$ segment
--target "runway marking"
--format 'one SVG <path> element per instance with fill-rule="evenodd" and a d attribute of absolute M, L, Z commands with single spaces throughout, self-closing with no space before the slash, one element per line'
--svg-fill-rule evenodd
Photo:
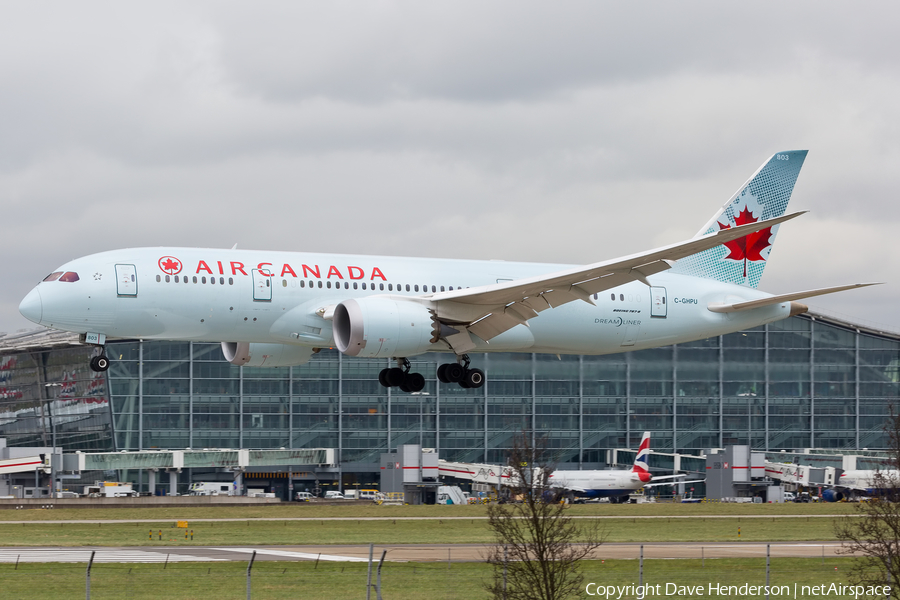
<path fill-rule="evenodd" d="M 120 549 L 112 550 L 97 549 L 94 559 L 94 563 L 138 563 L 191 562 L 227 561 L 227 559 L 192 555 L 135 550 L 126 550 Z M 0 563 L 9 563 L 22 562 L 39 563 L 56 562 L 65 563 L 80 562 L 87 563 L 91 555 L 91 550 L 46 548 L 47 549 L 22 548 L 24 549 L 0 549 Z"/>
<path fill-rule="evenodd" d="M 236 552 L 250 554 L 255 551 L 259 554 L 266 554 L 288 558 L 299 559 L 331 561 L 348 562 L 368 562 L 367 558 L 334 555 L 291 551 L 285 551 L 263 548 L 264 549 L 246 548 L 221 547 L 219 548 L 210 548 L 213 550 L 227 552 Z"/>

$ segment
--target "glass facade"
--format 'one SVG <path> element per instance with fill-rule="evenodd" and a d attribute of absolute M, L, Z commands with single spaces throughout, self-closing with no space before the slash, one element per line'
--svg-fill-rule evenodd
<path fill-rule="evenodd" d="M 593 468 L 603 465 L 608 448 L 636 448 L 643 430 L 653 432 L 653 450 L 697 454 L 707 448 L 742 443 L 759 450 L 886 448 L 882 424 L 889 407 L 900 395 L 900 337 L 869 333 L 840 323 L 802 316 L 746 331 L 675 346 L 606 356 L 563 356 L 515 353 L 475 355 L 472 363 L 487 373 L 487 385 L 477 390 L 437 382 L 436 365 L 454 360 L 452 356 L 431 354 L 412 358 L 412 369 L 426 376 L 425 390 L 410 395 L 381 387 L 376 377 L 391 361 L 351 359 L 324 349 L 306 365 L 292 368 L 235 367 L 224 361 L 218 344 L 146 341 L 115 342 L 107 347 L 113 366 L 103 375 L 94 375 L 87 365 L 90 349 L 79 347 L 14 352 L 1 348 L 0 434 L 11 445 L 59 445 L 67 449 L 135 450 L 201 448 L 336 448 L 343 466 L 373 469 L 380 453 L 410 442 L 437 449 L 445 460 L 501 463 L 516 432 L 529 428 L 547 436 L 563 466 Z"/>

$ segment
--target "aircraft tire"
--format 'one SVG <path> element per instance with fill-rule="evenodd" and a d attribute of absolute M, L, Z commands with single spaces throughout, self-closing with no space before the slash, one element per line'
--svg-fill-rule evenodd
<path fill-rule="evenodd" d="M 98 372 L 103 372 L 107 371 L 110 365 L 109 359 L 104 355 L 100 355 L 92 358 L 90 362 L 90 367 L 93 371 Z"/>
<path fill-rule="evenodd" d="M 444 373 L 449 383 L 460 383 L 464 381 L 466 375 L 466 371 L 459 363 L 446 363 Z"/>
<path fill-rule="evenodd" d="M 423 390 L 425 386 L 425 379 L 423 375 L 419 373 L 408 373 L 404 385 L 409 389 L 403 391 L 414 392 L 419 392 Z"/>
<path fill-rule="evenodd" d="M 385 381 L 387 382 L 389 387 L 394 387 L 401 386 L 405 382 L 406 378 L 406 374 L 401 368 L 395 367 L 389 369 L 385 377 Z"/>
<path fill-rule="evenodd" d="M 438 366 L 437 371 L 437 377 L 440 382 L 445 383 L 451 383 L 451 381 L 447 378 L 446 374 L 446 370 L 449 365 L 445 363 Z"/>
<path fill-rule="evenodd" d="M 464 381 L 468 384 L 468 387 L 475 389 L 482 387 L 485 382 L 485 376 L 483 371 L 478 368 L 466 370 Z"/>
<path fill-rule="evenodd" d="M 378 380 L 380 384 L 384 387 L 391 387 L 388 382 L 388 373 L 390 370 L 389 368 L 385 368 L 379 372 Z"/>

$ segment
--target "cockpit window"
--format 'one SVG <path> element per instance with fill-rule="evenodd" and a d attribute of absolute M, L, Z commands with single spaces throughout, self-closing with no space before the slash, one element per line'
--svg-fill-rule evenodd
<path fill-rule="evenodd" d="M 54 272 L 46 276 L 43 280 L 43 282 L 48 282 L 57 280 L 63 273 L 64 272 Z"/>
<path fill-rule="evenodd" d="M 74 282 L 79 281 L 79 277 L 77 273 L 73 272 L 66 272 L 61 276 L 59 277 L 59 281 L 68 282 Z"/>

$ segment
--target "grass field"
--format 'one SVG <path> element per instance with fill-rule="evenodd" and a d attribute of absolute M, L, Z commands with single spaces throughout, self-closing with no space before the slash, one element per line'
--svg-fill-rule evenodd
<path fill-rule="evenodd" d="M 223 522 L 188 521 L 188 533 L 193 532 L 193 539 L 185 539 L 185 530 L 177 528 L 175 520 L 163 524 L 147 522 L 121 523 L 48 523 L 38 521 L 20 524 L 0 524 L 0 546 L 90 546 L 217 545 L 280 544 L 293 545 L 312 544 L 487 543 L 493 541 L 484 518 L 446 520 L 331 520 L 291 521 L 247 520 Z M 834 539 L 834 519 L 802 517 L 788 518 L 750 518 L 744 517 L 710 518 L 698 516 L 692 519 L 672 518 L 647 519 L 621 518 L 602 520 L 608 542 L 747 541 L 821 541 Z"/>
<path fill-rule="evenodd" d="M 321 505 L 314 503 L 285 503 L 272 505 L 248 506 L 207 506 L 191 508 L 168 508 L 158 507 L 99 509 L 88 508 L 80 509 L 68 508 L 16 510 L 0 510 L 0 521 L 35 520 L 101 520 L 229 518 L 249 519 L 270 518 L 308 518 L 419 517 L 436 517 L 455 516 L 482 517 L 487 513 L 484 505 L 456 506 L 378 506 L 373 504 Z M 570 509 L 572 515 L 629 517 L 646 516 L 734 516 L 827 515 L 850 514 L 854 513 L 854 505 L 846 503 L 778 504 L 742 504 L 720 503 L 683 504 L 667 503 L 612 505 L 604 504 L 573 505 Z"/>
<path fill-rule="evenodd" d="M 93 567 L 91 575 L 91 599 L 96 600 L 126 599 L 153 600 L 160 598 L 182 600 L 247 598 L 247 568 L 245 563 L 179 563 L 167 565 L 146 565 L 100 564 Z M 259 562 L 254 565 L 251 579 L 252 597 L 276 600 L 301 598 L 365 598 L 368 565 L 356 563 L 315 564 L 308 562 Z M 382 590 L 384 599 L 426 600 L 488 599 L 482 585 L 491 577 L 490 568 L 484 563 L 422 564 L 385 563 L 382 573 Z M 766 581 L 766 559 L 707 559 L 670 561 L 644 560 L 643 583 L 659 586 L 660 597 L 685 598 L 686 594 L 665 594 L 666 590 L 677 591 L 672 586 L 703 586 L 703 596 L 708 596 L 709 585 L 764 585 Z M 26 564 L 17 566 L 0 564 L 0 579 L 3 583 L 3 599 L 61 599 L 85 597 L 85 564 Z M 769 583 L 774 586 L 788 586 L 792 598 L 794 586 L 802 593 L 802 586 L 847 582 L 844 577 L 849 559 L 788 559 L 772 560 Z M 588 561 L 582 565 L 586 583 L 624 586 L 639 584 L 639 562 L 632 560 L 611 560 L 606 562 Z M 764 594 L 721 594 L 746 598 L 765 598 Z M 798 599 L 822 596 L 798 593 Z M 622 598 L 635 598 L 634 594 L 624 594 Z"/>

